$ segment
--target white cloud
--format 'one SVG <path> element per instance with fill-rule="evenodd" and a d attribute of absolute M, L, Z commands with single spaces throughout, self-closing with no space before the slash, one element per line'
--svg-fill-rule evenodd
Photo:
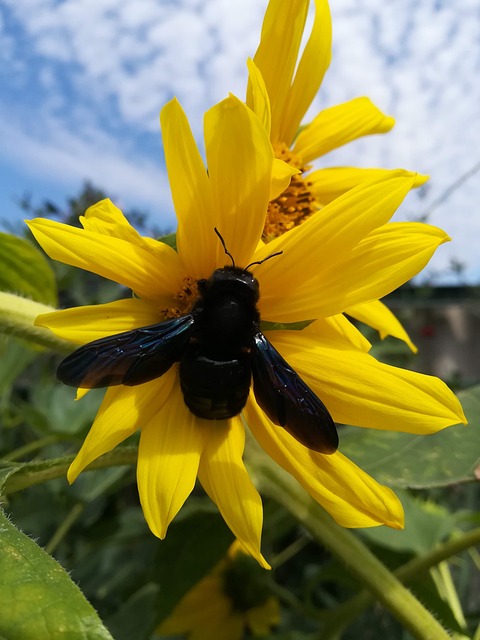
<path fill-rule="evenodd" d="M 2 153 L 31 171 L 51 172 L 63 180 L 78 180 L 92 173 L 103 187 L 151 201 L 153 211 L 166 186 L 150 150 L 144 152 L 135 145 L 138 134 L 160 148 L 158 113 L 163 103 L 176 94 L 186 110 L 197 138 L 201 137 L 203 112 L 230 91 L 243 98 L 246 78 L 245 59 L 256 50 L 266 0 L 121 0 L 2 0 L 25 32 L 21 45 L 39 66 L 37 78 L 46 93 L 37 104 L 21 106 L 21 121 L 12 121 L 11 104 L 4 107 L 1 120 Z M 359 141 L 326 157 L 325 164 L 403 167 L 431 174 L 431 184 L 423 200 L 412 194 L 400 213 L 405 219 L 424 212 L 449 184 L 480 160 L 480 48 L 478 0 L 458 0 L 454 3 L 431 0 L 391 0 L 331 0 L 334 34 L 334 57 L 320 94 L 309 114 L 359 95 L 369 95 L 378 106 L 398 120 L 393 133 Z M 480 216 L 477 210 L 480 188 L 477 174 L 432 214 L 432 223 L 445 227 L 455 240 L 450 247 L 442 247 L 433 266 L 442 270 L 452 255 L 470 262 L 472 274 L 480 272 L 476 240 L 480 231 Z M 9 43 L 2 51 L 11 72 L 11 86 L 28 88 L 29 73 L 28 58 L 14 57 L 15 44 L 0 26 L 0 44 Z"/>
<path fill-rule="evenodd" d="M 161 145 L 159 136 L 158 153 L 158 162 L 149 161 L 138 157 L 129 156 L 117 141 L 93 130 L 85 137 L 85 131 L 80 135 L 59 126 L 57 122 L 45 122 L 47 145 L 40 139 L 31 136 L 19 126 L 13 127 L 11 122 L 6 124 L 0 113 L 0 138 L 2 142 L 2 154 L 10 158 L 11 163 L 23 166 L 27 176 L 43 177 L 46 181 L 70 187 L 74 194 L 85 179 L 105 190 L 120 207 L 129 206 L 147 207 L 151 214 L 164 226 L 174 227 L 175 224 L 168 181 L 161 165 Z"/>
<path fill-rule="evenodd" d="M 175 94 L 188 109 L 203 111 L 231 90 L 244 89 L 237 80 L 239 70 L 246 78 L 245 59 L 256 47 L 265 0 L 211 0 L 207 3 L 184 0 L 177 2 L 124 0 L 121 4 L 116 0 L 71 0 L 59 4 L 57 0 L 4 0 L 29 35 L 29 44 L 36 53 L 44 58 L 45 64 L 75 64 L 71 78 L 78 90 L 90 94 L 99 105 L 111 96 L 116 100 L 122 118 L 140 128 L 151 130 L 157 127 L 156 115 L 161 104 Z M 210 72 L 210 67 L 225 71 L 221 75 Z"/>

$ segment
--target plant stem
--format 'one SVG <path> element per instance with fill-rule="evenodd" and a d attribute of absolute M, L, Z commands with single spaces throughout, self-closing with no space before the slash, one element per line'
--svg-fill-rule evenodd
<path fill-rule="evenodd" d="M 57 529 L 45 547 L 45 551 L 50 554 L 53 554 L 57 547 L 63 539 L 69 530 L 84 510 L 84 504 L 78 503 L 72 507 L 72 508 L 61 524 Z"/>
<path fill-rule="evenodd" d="M 420 640 L 449 640 L 449 634 L 430 613 L 371 552 L 361 540 L 350 531 L 339 526 L 333 520 L 320 506 L 311 499 L 295 481 L 269 459 L 262 455 L 255 455 L 255 471 L 261 489 L 283 506 L 300 522 L 308 528 L 317 541 L 326 547 L 349 568 L 350 572 L 358 578 L 370 591 L 412 635 Z"/>
<path fill-rule="evenodd" d="M 40 346 L 46 347 L 63 352 L 73 351 L 74 345 L 57 337 L 48 329 L 34 325 L 35 319 L 39 314 L 51 312 L 57 309 L 43 304 L 14 294 L 4 292 L 0 292 L 0 333 L 3 333 L 28 340 Z"/>
<path fill-rule="evenodd" d="M 50 436 L 45 436 L 29 443 L 12 451 L 8 454 L 3 457 L 2 460 L 7 461 L 14 461 L 48 445 L 58 441 L 58 437 L 55 435 L 48 435 Z"/>
<path fill-rule="evenodd" d="M 5 480 L 3 491 L 4 494 L 10 494 L 28 487 L 61 477 L 66 477 L 66 473 L 75 456 L 74 455 L 39 462 L 23 463 L 16 463 L 11 466 L 11 473 Z M 136 464 L 138 450 L 136 446 L 126 446 L 124 447 L 118 447 L 114 450 L 104 455 L 90 464 L 87 470 L 100 469 L 115 466 Z"/>
<path fill-rule="evenodd" d="M 452 539 L 436 547 L 422 556 L 414 558 L 393 572 L 402 583 L 407 583 L 417 577 L 450 558 L 480 544 L 480 527 Z M 328 621 L 328 629 L 330 633 L 324 636 L 327 638 L 345 628 L 366 609 L 376 601 L 371 593 L 364 590 L 346 601 L 333 612 Z"/>

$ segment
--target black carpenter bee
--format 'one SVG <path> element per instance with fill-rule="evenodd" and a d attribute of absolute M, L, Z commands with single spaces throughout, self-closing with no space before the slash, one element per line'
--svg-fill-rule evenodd
<path fill-rule="evenodd" d="M 94 341 L 79 348 L 61 362 L 56 374 L 60 381 L 73 387 L 96 388 L 122 384 L 129 386 L 138 385 L 162 376 L 174 363 L 179 362 L 179 378 L 185 404 L 194 415 L 209 420 L 229 418 L 239 414 L 246 404 L 252 378 L 256 401 L 272 422 L 284 428 L 301 443 L 310 449 L 326 454 L 334 453 L 338 445 L 338 436 L 332 417 L 323 403 L 287 363 L 260 330 L 260 316 L 256 306 L 259 299 L 259 283 L 249 270 L 253 263 L 242 269 L 236 266 L 219 232 L 214 229 L 233 264 L 215 270 L 209 279 L 198 280 L 199 297 L 189 314 Z M 268 259 L 280 254 L 272 254 Z"/>

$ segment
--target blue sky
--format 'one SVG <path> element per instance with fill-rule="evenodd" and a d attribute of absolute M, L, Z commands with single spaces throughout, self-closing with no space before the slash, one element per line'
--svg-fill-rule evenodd
<path fill-rule="evenodd" d="M 266 0 L 0 0 L 0 218 L 6 226 L 22 217 L 15 200 L 29 193 L 37 204 L 46 198 L 62 203 L 77 192 L 86 178 L 105 190 L 119 206 L 142 208 L 149 212 L 155 225 L 164 229 L 175 224 L 163 162 L 158 116 L 161 106 L 176 94 L 187 112 L 197 138 L 201 139 L 203 112 L 230 91 L 243 98 L 246 79 L 245 61 L 257 47 Z M 450 185 L 480 163 L 480 6 L 477 0 L 390 0 L 331 0 L 334 44 L 332 64 L 310 113 L 363 94 L 398 121 L 392 133 L 360 140 L 323 158 L 322 166 L 341 165 L 402 167 L 431 175 L 429 187 L 410 196 L 395 218 L 406 221 L 427 213 Z M 455 241 L 440 248 L 429 270 L 441 283 L 457 282 L 447 275 L 450 258 L 465 262 L 467 281 L 480 283 L 480 171 L 431 211 L 429 222 L 445 229 Z"/>

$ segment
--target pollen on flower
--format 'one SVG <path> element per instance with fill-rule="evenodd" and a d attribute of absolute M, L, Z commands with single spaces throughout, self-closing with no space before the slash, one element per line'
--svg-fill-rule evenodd
<path fill-rule="evenodd" d="M 161 313 L 164 315 L 165 319 L 169 319 L 179 317 L 190 312 L 198 297 L 198 289 L 197 280 L 188 276 L 183 278 L 183 283 L 181 288 L 173 297 L 173 305 L 170 307 L 165 307 L 161 309 Z"/>
<path fill-rule="evenodd" d="M 292 177 L 289 187 L 275 199 L 269 202 L 262 239 L 267 242 L 281 235 L 287 231 L 301 224 L 320 208 L 311 190 L 311 182 L 303 176 L 311 167 L 307 165 L 283 143 L 278 143 L 274 145 L 276 157 L 296 168 L 302 172 Z"/>

